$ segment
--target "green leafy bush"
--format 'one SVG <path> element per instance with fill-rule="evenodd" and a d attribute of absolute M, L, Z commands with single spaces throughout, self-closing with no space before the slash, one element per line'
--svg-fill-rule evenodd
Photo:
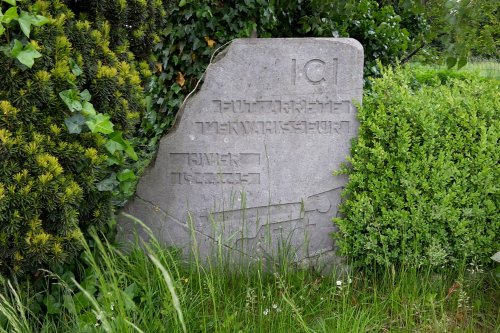
<path fill-rule="evenodd" d="M 194 1 L 181 1 L 177 4 L 169 3 L 165 5 L 167 12 L 166 28 L 160 33 L 161 41 L 155 45 L 153 51 L 157 61 L 155 65 L 156 71 L 153 80 L 149 86 L 149 106 L 142 125 L 145 140 L 154 152 L 158 140 L 166 129 L 172 125 L 174 117 L 187 94 L 193 90 L 206 69 L 215 50 L 235 38 L 249 37 L 253 34 L 270 37 L 269 32 L 272 26 L 277 24 L 268 0 L 256 0 L 240 2 L 228 2 L 216 0 L 198 0 Z"/>
<path fill-rule="evenodd" d="M 338 243 L 342 253 L 351 257 L 360 265 L 397 263 L 438 266 L 467 262 L 488 263 L 489 259 L 498 249 L 500 230 L 499 188 L 500 170 L 498 163 L 500 156 L 499 138 L 500 134 L 500 100 L 498 80 L 487 80 L 472 76 L 458 79 L 441 74 L 413 73 L 408 70 L 388 71 L 380 78 L 373 81 L 373 90 L 366 94 L 359 115 L 361 125 L 358 138 L 352 148 L 351 164 L 343 169 L 351 177 L 344 193 L 346 199 L 340 210 L 344 217 L 333 219 L 340 229 Z"/>
<path fill-rule="evenodd" d="M 365 73 L 366 77 L 380 74 L 376 61 L 386 64 L 395 63 L 405 55 L 409 43 L 417 37 L 411 36 L 401 23 L 401 17 L 396 14 L 392 5 L 379 5 L 375 0 L 329 2 L 321 1 L 284 1 L 262 0 L 236 1 L 204 0 L 186 1 L 166 5 L 167 16 L 165 29 L 160 32 L 161 42 L 154 46 L 154 53 L 157 60 L 155 77 L 149 88 L 149 107 L 142 123 L 144 143 L 150 146 L 150 151 L 154 151 L 159 138 L 172 123 L 175 115 L 187 94 L 192 91 L 209 63 L 211 57 L 216 49 L 235 38 L 252 37 L 351 37 L 360 41 L 365 47 Z M 399 10 L 413 30 L 426 31 L 425 19 L 412 7 Z"/>
<path fill-rule="evenodd" d="M 111 199 L 117 193 L 129 191 L 135 176 L 127 166 L 130 157 L 136 158 L 130 139 L 138 127 L 145 108 L 143 81 L 152 74 L 147 64 L 136 62 L 134 54 L 129 50 L 129 40 L 133 41 L 131 46 L 137 47 L 141 42 L 139 35 L 129 39 L 123 30 L 120 41 L 112 27 L 121 26 L 121 22 L 104 20 L 106 13 L 97 15 L 97 21 L 91 22 L 85 19 L 95 16 L 94 8 L 88 7 L 89 12 L 78 11 L 78 18 L 64 1 L 11 1 L 1 4 L 3 12 L 16 5 L 17 13 L 29 13 L 43 17 L 48 21 L 40 28 L 31 27 L 29 38 L 24 29 L 13 21 L 3 25 L 5 31 L 0 36 L 0 44 L 4 52 L 0 54 L 0 158 L 0 272 L 26 273 L 48 264 L 67 262 L 79 252 L 80 227 L 84 231 L 91 226 L 104 226 L 110 219 L 112 211 Z M 20 43 L 22 48 L 38 52 L 33 63 L 26 63 L 9 50 L 16 50 L 16 43 Z M 109 1 L 99 1 L 103 7 Z"/>
<path fill-rule="evenodd" d="M 279 23 L 274 27 L 273 36 L 277 35 L 289 37 L 299 36 L 304 37 L 350 37 L 358 40 L 364 46 L 365 66 L 364 76 L 368 77 L 379 74 L 378 60 L 382 65 L 393 64 L 404 57 L 411 41 L 415 40 L 417 36 L 411 36 L 406 28 L 402 23 L 402 17 L 396 13 L 393 5 L 380 3 L 374 0 L 353 0 L 333 1 L 313 0 L 308 2 L 292 1 L 277 6 L 276 11 Z M 416 13 L 416 6 L 411 5 L 407 8 L 398 8 L 412 32 L 418 27 L 420 36 L 427 28 L 424 18 Z"/>

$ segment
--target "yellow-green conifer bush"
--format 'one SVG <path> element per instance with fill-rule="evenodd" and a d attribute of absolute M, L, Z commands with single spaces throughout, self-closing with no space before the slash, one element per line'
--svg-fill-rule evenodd
<path fill-rule="evenodd" d="M 97 3 L 103 6 L 116 1 L 94 1 L 86 7 L 80 6 L 77 1 L 0 1 L 3 32 L 0 37 L 0 272 L 27 273 L 48 264 L 65 262 L 76 255 L 79 249 L 80 228 L 84 231 L 90 226 L 102 226 L 109 220 L 112 212 L 112 193 L 127 190 L 135 175 L 124 165 L 137 157 L 132 146 L 132 136 L 138 127 L 144 109 L 143 86 L 146 78 L 151 74 L 147 64 L 138 62 L 129 48 L 130 41 L 137 50 L 144 40 L 139 31 L 151 32 L 161 9 L 157 6 L 149 9 L 155 16 L 134 26 L 135 37 L 130 37 L 122 30 L 113 31 L 114 27 L 125 26 L 118 14 L 114 19 L 109 11 L 105 14 L 99 13 Z M 119 1 L 131 17 L 129 4 L 147 6 L 153 1 Z M 146 59 L 148 54 L 144 49 L 139 58 Z M 20 18 L 33 17 L 31 23 Z M 11 20 L 5 20 L 7 11 Z"/>

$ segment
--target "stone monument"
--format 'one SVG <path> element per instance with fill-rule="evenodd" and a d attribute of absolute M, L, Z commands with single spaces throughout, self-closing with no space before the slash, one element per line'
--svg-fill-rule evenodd
<path fill-rule="evenodd" d="M 321 258 L 334 259 L 335 246 L 331 234 L 337 230 L 331 219 L 336 216 L 341 192 L 347 177 L 331 175 L 349 155 L 350 142 L 357 134 L 356 108 L 352 102 L 361 102 L 363 81 L 363 48 L 356 40 L 331 38 L 294 38 L 290 39 L 239 39 L 232 42 L 209 66 L 201 89 L 184 103 L 170 132 L 162 138 L 156 159 L 141 178 L 135 196 L 123 210 L 144 222 L 159 240 L 182 249 L 187 256 L 194 250 L 202 259 L 221 254 L 244 261 L 261 260 L 268 262 L 285 256 L 299 264 L 316 265 Z M 121 237 L 132 238 L 131 222 L 121 217 Z"/>

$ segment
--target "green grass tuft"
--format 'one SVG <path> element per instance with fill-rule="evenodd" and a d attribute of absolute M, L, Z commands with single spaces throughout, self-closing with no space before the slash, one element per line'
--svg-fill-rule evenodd
<path fill-rule="evenodd" d="M 331 274 L 323 275 L 307 270 L 294 271 L 285 267 L 276 272 L 266 272 L 258 268 L 244 272 L 222 266 L 212 267 L 189 265 L 179 257 L 176 251 L 163 248 L 155 241 L 145 246 L 134 248 L 126 254 L 113 244 L 94 236 L 94 250 L 85 244 L 85 256 L 88 268 L 81 278 L 47 276 L 51 281 L 42 293 L 33 294 L 4 280 L 0 300 L 0 326 L 7 332 L 258 332 L 486 332 L 494 332 L 499 325 L 500 286 L 498 278 L 489 272 L 482 272 L 481 267 L 467 267 L 454 271 L 446 271 L 391 267 L 353 272 L 349 275 Z M 41 295 L 44 307 L 37 316 L 30 308 Z M 55 285 L 64 285 L 57 294 L 54 290 Z M 51 307 L 59 310 L 50 312 Z"/>

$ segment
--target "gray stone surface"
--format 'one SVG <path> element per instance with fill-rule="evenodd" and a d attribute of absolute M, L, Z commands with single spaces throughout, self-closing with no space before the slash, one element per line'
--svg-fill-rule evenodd
<path fill-rule="evenodd" d="M 209 66 L 201 90 L 187 100 L 177 117 L 175 127 L 162 138 L 157 157 L 140 181 L 134 198 L 124 209 L 150 227 L 156 237 L 170 245 L 181 247 L 188 256 L 194 248 L 202 258 L 223 254 L 246 261 L 255 259 L 274 260 L 284 255 L 294 262 L 307 265 L 326 264 L 324 258 L 334 258 L 334 243 L 330 234 L 336 230 L 330 219 L 336 216 L 342 188 L 347 178 L 331 175 L 346 160 L 352 138 L 356 136 L 358 126 L 352 101 L 362 101 L 363 48 L 354 39 L 307 38 L 303 39 L 237 39 Z M 130 238 L 133 230 L 132 223 L 122 218 L 120 222 L 122 237 Z"/>

